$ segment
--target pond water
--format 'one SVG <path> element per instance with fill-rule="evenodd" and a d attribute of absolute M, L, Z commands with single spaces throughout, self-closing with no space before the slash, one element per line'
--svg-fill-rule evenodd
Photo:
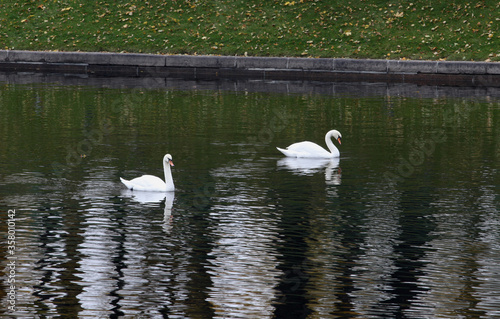
<path fill-rule="evenodd" d="M 42 83 L 23 84 L 0 83 L 0 193 L 2 278 L 0 312 L 21 318 L 364 318 L 491 318 L 500 315 L 500 171 L 500 99 L 486 96 L 460 96 L 418 97 L 417 90 L 405 95 L 375 95 L 268 92 L 78 85 Z M 324 146 L 324 133 L 335 128 L 343 134 L 339 160 L 288 160 L 275 149 L 306 139 Z M 150 174 L 163 177 L 162 158 L 167 153 L 172 154 L 175 166 L 171 169 L 177 191 L 168 194 L 128 192 L 118 179 Z"/>

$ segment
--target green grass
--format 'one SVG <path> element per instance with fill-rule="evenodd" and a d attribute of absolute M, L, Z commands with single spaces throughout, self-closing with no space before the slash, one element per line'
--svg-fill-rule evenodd
<path fill-rule="evenodd" d="M 0 49 L 135 52 L 169 54 L 187 54 L 329 57 L 400 59 L 500 61 L 500 4 L 498 0 L 492 1 L 466 2 L 462 1 L 446 2 L 416 0 L 403 3 L 398 0 L 333 1 L 307 0 L 285 1 L 241 0 L 144 1 L 130 0 L 86 2 L 65 0 L 25 1 L 19 3 L 9 0 L 0 3 Z"/>

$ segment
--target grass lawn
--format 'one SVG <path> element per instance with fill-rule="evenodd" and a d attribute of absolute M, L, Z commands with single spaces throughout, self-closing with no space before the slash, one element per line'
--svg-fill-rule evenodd
<path fill-rule="evenodd" d="M 391 0 L 328 1 L 312 0 L 283 1 L 271 0 L 199 0 L 145 1 L 131 0 L 105 1 L 41 0 L 19 1 L 8 0 L 0 2 L 0 49 L 36 50 L 136 52 L 168 54 L 192 54 L 270 56 L 337 57 L 359 58 L 488 61 L 500 61 L 500 1 L 429 1 L 417 0 L 406 2 Z"/>

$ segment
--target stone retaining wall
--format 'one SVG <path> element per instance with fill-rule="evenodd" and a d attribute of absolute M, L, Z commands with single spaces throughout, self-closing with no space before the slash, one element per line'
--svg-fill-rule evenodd
<path fill-rule="evenodd" d="M 161 77 L 203 80 L 232 79 L 243 79 L 336 82 L 370 82 L 413 83 L 422 85 L 483 86 L 500 87 L 500 63 L 478 62 L 391 60 L 307 58 L 267 57 L 206 56 L 166 55 L 119 53 L 77 52 L 52 52 L 5 50 L 0 50 L 0 72 L 36 72 L 74 74 L 93 76 L 122 77 Z"/>

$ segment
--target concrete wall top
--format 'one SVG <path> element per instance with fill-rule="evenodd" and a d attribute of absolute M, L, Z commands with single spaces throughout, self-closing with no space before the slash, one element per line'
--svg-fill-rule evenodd
<path fill-rule="evenodd" d="M 166 55 L 165 58 L 165 66 L 170 67 L 202 67 L 225 68 L 236 68 L 236 57 L 230 56 L 199 56 L 177 55 Z"/>
<path fill-rule="evenodd" d="M 236 63 L 236 68 L 251 69 L 288 69 L 288 58 L 284 57 L 238 57 Z"/>
<path fill-rule="evenodd" d="M 15 62 L 80 64 L 95 65 L 103 65 L 148 67 L 155 66 L 162 67 L 221 68 L 291 70 L 348 72 L 361 73 L 366 72 L 373 73 L 446 74 L 489 75 L 500 75 L 500 63 L 488 62 L 432 61 L 402 60 L 354 59 L 332 58 L 302 58 L 280 57 L 255 57 L 164 55 L 127 53 L 77 52 L 54 52 L 10 50 L 0 50 L 0 62 L 17 63 Z"/>
<path fill-rule="evenodd" d="M 291 69 L 314 70 L 320 70 L 333 71 L 335 64 L 335 59 L 323 58 L 313 58 L 315 59 L 307 58 L 288 58 L 288 68 Z"/>
<path fill-rule="evenodd" d="M 432 74 L 437 73 L 437 69 L 438 61 L 429 61 L 407 60 L 388 60 L 387 67 L 388 72 L 393 73 L 428 73 Z"/>
<path fill-rule="evenodd" d="M 142 54 L 121 54 L 117 53 L 83 52 L 65 52 L 31 51 L 12 50 L 8 51 L 2 50 L 0 53 L 0 62 L 34 62 L 57 63 L 79 63 L 86 64 L 109 65 L 130 65 L 153 66 L 165 66 L 165 56 L 160 55 Z"/>
<path fill-rule="evenodd" d="M 486 68 L 487 72 L 487 74 L 492 75 L 500 75 L 500 63 L 488 63 Z"/>

